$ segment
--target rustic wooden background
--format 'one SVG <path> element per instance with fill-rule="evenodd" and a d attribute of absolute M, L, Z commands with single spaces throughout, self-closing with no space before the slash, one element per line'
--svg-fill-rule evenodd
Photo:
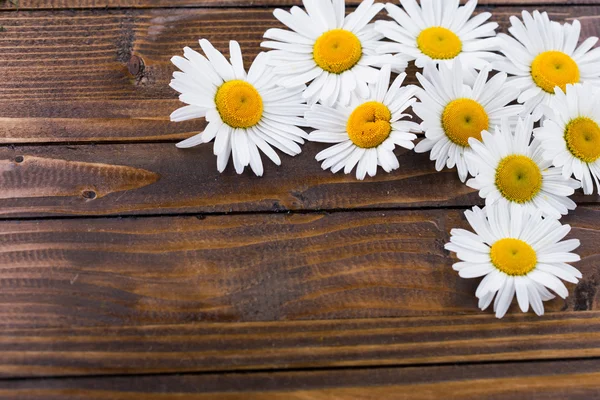
<path fill-rule="evenodd" d="M 299 4 L 298 0 L 20 0 L 19 9 L 6 0 L 0 1 L 0 399 L 166 399 L 175 394 L 185 399 L 434 399 L 438 398 L 493 399 L 600 399 L 600 310 L 600 197 L 575 195 L 580 207 L 564 220 L 574 227 L 571 237 L 580 238 L 582 282 L 571 286 L 569 300 L 546 303 L 547 316 L 522 315 L 514 306 L 503 321 L 478 310 L 474 292 L 477 282 L 459 279 L 451 267 L 453 260 L 443 248 L 452 227 L 465 227 L 464 209 L 481 202 L 473 191 L 459 182 L 454 171 L 436 173 L 427 156 L 399 150 L 400 170 L 358 183 L 353 177 L 322 171 L 313 156 L 325 145 L 307 144 L 301 157 L 285 158 L 280 169 L 267 164 L 264 178 L 235 174 L 232 167 L 219 176 L 210 145 L 188 150 L 176 150 L 174 143 L 203 129 L 203 122 L 169 123 L 168 114 L 180 105 L 168 84 L 173 68 L 168 59 L 203 36 L 225 51 L 229 39 L 238 39 L 248 61 L 257 53 L 263 31 L 279 24 L 271 15 L 272 7 Z M 581 20 L 584 37 L 600 34 L 600 0 L 481 0 L 479 10 L 491 10 L 502 28 L 524 7 L 545 9 L 558 21 Z"/>

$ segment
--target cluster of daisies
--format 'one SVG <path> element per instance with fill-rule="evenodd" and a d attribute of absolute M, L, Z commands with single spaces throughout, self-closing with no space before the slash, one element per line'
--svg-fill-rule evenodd
<path fill-rule="evenodd" d="M 396 146 L 428 154 L 438 170 L 455 167 L 461 181 L 476 189 L 486 204 L 464 213 L 474 232 L 454 228 L 446 248 L 462 260 L 453 266 L 462 278 L 483 278 L 476 292 L 481 310 L 492 304 L 497 317 L 503 317 L 515 296 L 522 311 L 544 312 L 543 301 L 569 295 L 563 281 L 576 283 L 582 274 L 568 263 L 580 260 L 572 251 L 580 245 L 577 239 L 562 241 L 571 229 L 558 220 L 577 206 L 569 197 L 581 186 L 586 195 L 600 189 L 600 72 L 600 48 L 592 49 L 598 38 L 588 38 L 579 45 L 580 22 L 560 24 L 539 11 L 511 17 L 509 34 L 496 34 L 497 25 L 488 12 L 473 15 L 478 0 L 470 0 L 463 6 L 456 0 L 400 0 L 400 6 L 365 0 L 347 16 L 344 0 L 303 0 L 304 8 L 276 9 L 273 16 L 289 29 L 267 29 L 261 46 L 271 50 L 258 54 L 247 72 L 244 67 L 240 45 L 231 40 L 228 59 L 205 39 L 199 41 L 204 55 L 186 46 L 183 56 L 171 59 L 179 69 L 170 83 L 187 105 L 171 113 L 172 122 L 204 117 L 208 124 L 203 132 L 178 144 L 181 149 L 212 142 L 219 172 L 224 171 L 231 159 L 237 174 L 249 167 L 258 176 L 263 176 L 262 154 L 280 166 L 280 153 L 297 156 L 305 140 L 332 144 L 315 156 L 325 170 L 356 174 L 357 180 L 376 175 L 379 167 L 387 173 L 399 168 Z M 415 75 L 421 85 L 404 85 L 406 67 L 411 61 L 422 71 Z M 385 9 L 390 18 L 373 21 Z M 410 109 L 422 122 L 411 121 Z M 419 132 L 425 136 L 414 146 Z"/>

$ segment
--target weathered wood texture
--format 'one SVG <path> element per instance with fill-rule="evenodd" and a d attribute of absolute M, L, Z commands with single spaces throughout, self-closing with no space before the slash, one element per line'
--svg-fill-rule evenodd
<path fill-rule="evenodd" d="M 51 329 L 5 329 L 0 332 L 0 378 L 55 376 L 178 373 L 209 371 L 276 370 L 283 369 L 448 364 L 498 361 L 600 358 L 600 312 L 550 313 L 542 319 L 531 315 L 510 315 L 501 321 L 490 315 L 424 318 L 410 318 L 252 323 L 200 323 L 180 325 L 125 327 L 106 327 Z"/>
<path fill-rule="evenodd" d="M 447 210 L 428 211 L 346 212 L 327 214 L 280 214 L 166 218 L 86 219 L 0 222 L 0 264 L 2 275 L 0 281 L 0 325 L 6 328 L 25 328 L 127 325 L 174 324 L 208 321 L 260 321 L 472 314 L 479 313 L 474 295 L 477 281 L 460 279 L 451 267 L 454 259 L 442 248 L 452 227 L 466 227 L 462 212 Z M 576 264 L 585 277 L 576 288 L 570 284 L 571 296 L 565 301 L 557 299 L 545 304 L 548 311 L 597 309 L 600 304 L 598 267 L 600 235 L 597 222 L 600 216 L 600 209 L 582 207 L 564 221 L 574 226 L 570 237 L 580 238 L 582 245 L 578 250 L 583 260 Z"/>
<path fill-rule="evenodd" d="M 401 168 L 390 174 L 381 173 L 374 177 L 358 182 L 354 175 L 335 174 L 322 170 L 314 158 L 316 153 L 328 145 L 312 143 L 306 144 L 301 155 L 293 158 L 284 155 L 282 166 L 278 167 L 265 159 L 265 175 L 258 179 L 250 171 L 238 176 L 230 165 L 224 174 L 218 173 L 211 146 L 202 146 L 186 150 L 177 149 L 171 142 L 162 144 L 6 147 L 0 148 L 0 218 L 13 217 L 35 217 L 51 215 L 109 215 L 195 213 L 302 210 L 331 210 L 357 208 L 396 208 L 466 206 L 483 203 L 477 193 L 459 181 L 455 170 L 436 171 L 427 154 L 419 154 L 402 149 L 397 150 Z M 579 192 L 573 198 L 579 203 L 597 203 L 600 199 L 598 195 L 585 196 Z"/>
<path fill-rule="evenodd" d="M 217 173 L 210 145 L 186 151 L 174 148 L 173 142 L 203 129 L 202 121 L 169 124 L 168 114 L 180 105 L 167 85 L 173 68 L 168 59 L 204 36 L 225 50 L 229 39 L 239 39 L 249 61 L 257 52 L 263 30 L 278 25 L 269 8 L 299 3 L 291 0 L 20 0 L 21 12 L 0 11 L 0 144 L 0 218 L 0 239 L 0 399 L 165 399 L 174 397 L 205 399 L 432 399 L 450 395 L 468 399 L 597 398 L 600 394 L 600 313 L 600 293 L 598 206 L 584 206 L 564 219 L 575 227 L 570 236 L 581 240 L 583 282 L 570 286 L 571 297 L 546 303 L 546 318 L 520 314 L 515 306 L 502 322 L 478 310 L 473 293 L 479 280 L 461 280 L 451 268 L 454 259 L 442 248 L 452 227 L 467 227 L 460 209 L 482 201 L 457 179 L 454 171 L 435 172 L 427 156 L 399 150 L 401 170 L 363 182 L 322 171 L 313 157 L 324 145 L 307 144 L 303 156 L 285 159 L 281 169 L 268 164 L 264 178 Z M 493 10 L 503 29 L 524 4 L 542 4 L 556 20 L 582 19 L 583 36 L 600 35 L 598 1 L 486 0 L 481 10 Z M 264 214 L 159 217 L 170 214 L 227 213 L 232 211 Z M 354 367 L 350 369 L 264 373 L 255 370 L 306 369 Z M 212 371 L 248 371 L 243 374 L 163 375 Z M 152 214 L 144 218 L 84 218 L 89 216 Z M 599 196 L 575 196 L 580 204 L 599 202 Z M 58 8 L 103 8 L 94 10 L 38 11 Z M 129 377 L 83 377 L 101 374 L 134 374 Z M 369 366 L 404 366 L 400 368 L 356 369 Z M 59 376 L 63 379 L 1 379 Z M 38 219 L 49 216 L 78 217 L 63 219 Z M 15 8 L 0 0 L 0 9 Z M 312 211 L 286 215 L 285 210 Z M 450 207 L 436 210 L 415 209 L 425 207 Z M 328 213 L 314 210 L 356 210 Z M 545 6 L 578 3 L 573 7 Z M 385 211 L 368 209 L 407 208 Z"/>
<path fill-rule="evenodd" d="M 150 8 L 167 7 L 171 8 L 184 7 L 266 7 L 286 7 L 303 4 L 301 0 L 13 0 L 18 2 L 18 8 L 14 3 L 4 0 L 4 4 L 0 4 L 0 9 L 10 10 L 49 9 L 105 8 Z M 600 4 L 599 0 L 479 0 L 477 4 L 486 5 L 524 5 L 529 6 L 555 4 L 567 5 Z M 346 0 L 346 4 L 351 5 L 359 4 L 361 0 Z M 386 0 L 374 0 L 378 2 L 389 2 Z M 467 0 L 461 0 L 462 4 Z"/>
<path fill-rule="evenodd" d="M 375 178 L 359 182 L 353 175 L 335 174 L 321 169 L 313 156 L 326 145 L 312 144 L 304 145 L 304 154 L 294 158 L 282 155 L 283 165 L 279 168 L 265 159 L 265 175 L 261 178 L 254 177 L 250 171 L 239 177 L 231 165 L 223 175 L 218 173 L 211 146 L 202 146 L 188 150 L 177 149 L 172 143 L 162 144 L 78 146 L 68 147 L 60 146 L 0 148 L 0 217 L 58 215 L 144 214 L 161 214 L 189 212 L 271 211 L 310 209 L 373 208 L 455 205 L 468 205 L 478 202 L 478 195 L 459 181 L 455 171 L 436 172 L 428 156 L 402 150 L 398 151 L 401 168 L 392 174 L 380 174 Z M 597 196 L 582 197 L 578 200 L 597 201 Z"/>
<path fill-rule="evenodd" d="M 600 397 L 600 359 L 590 360 L 448 366 L 399 368 L 357 369 L 333 371 L 306 371 L 246 374 L 186 375 L 60 379 L 0 381 L 0 399 L 32 400 L 41 398 L 48 400 L 164 400 L 176 397 L 194 400 L 323 400 L 327 399 L 362 400 L 433 400 L 449 398 L 471 400 L 568 400 L 595 399 Z"/>
<path fill-rule="evenodd" d="M 240 41 L 248 63 L 260 50 L 259 44 L 264 31 L 271 27 L 282 27 L 267 8 L 244 9 L 193 9 L 38 11 L 4 12 L 0 14 L 0 25 L 5 28 L 0 34 L 2 51 L 0 61 L 0 143 L 24 143 L 177 140 L 204 129 L 204 122 L 169 123 L 168 116 L 179 104 L 176 93 L 167 86 L 174 68 L 169 60 L 172 56 L 181 54 L 184 46 L 198 47 L 197 40 L 202 37 L 209 38 L 219 49 L 226 50 L 231 39 Z M 600 36 L 599 6 L 555 7 L 545 7 L 554 19 L 561 21 L 581 18 L 584 37 L 592 35 Z M 493 7 L 494 19 L 506 29 L 509 16 L 520 13 L 521 7 Z M 413 67 L 410 71 L 411 82 L 415 82 Z M 491 8 L 481 7 L 479 11 Z"/>

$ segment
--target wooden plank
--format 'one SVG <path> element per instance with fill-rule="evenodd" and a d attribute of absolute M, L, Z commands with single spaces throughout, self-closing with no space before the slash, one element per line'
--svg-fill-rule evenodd
<path fill-rule="evenodd" d="M 600 354 L 600 312 L 549 313 L 544 319 L 529 315 L 510 315 L 501 321 L 490 315 L 424 318 L 382 318 L 351 320 L 249 323 L 200 323 L 159 326 L 69 328 L 60 329 L 3 329 L 0 333 L 0 377 L 6 378 L 175 373 L 211 371 L 278 370 L 314 368 L 452 364 L 498 361 L 599 358 Z"/>
<path fill-rule="evenodd" d="M 302 0 L 13 0 L 18 1 L 18 9 L 24 10 L 41 9 L 70 9 L 93 8 L 173 8 L 184 7 L 188 8 L 209 7 L 287 7 L 294 5 L 302 5 Z M 480 5 L 513 5 L 526 6 L 555 4 L 564 5 L 579 5 L 600 4 L 599 0 L 478 0 Z M 0 4 L 0 10 L 13 10 L 17 9 L 16 5 L 6 0 L 4 4 Z M 357 5 L 362 0 L 346 0 L 346 5 Z M 374 0 L 378 2 L 389 2 L 386 0 Z M 461 0 L 462 4 L 467 0 Z"/>
<path fill-rule="evenodd" d="M 478 195 L 460 182 L 454 171 L 437 173 L 426 155 L 399 149 L 400 169 L 392 174 L 380 174 L 375 178 L 360 182 L 352 175 L 336 174 L 322 170 L 313 157 L 326 145 L 312 143 L 304 146 L 304 152 L 295 158 L 282 155 L 283 164 L 279 168 L 265 159 L 265 175 L 261 178 L 253 177 L 250 171 L 239 177 L 230 165 L 224 174 L 218 173 L 211 145 L 183 151 L 170 144 L 107 145 L 65 147 L 61 146 L 0 148 L 0 168 L 2 175 L 0 182 L 0 217 L 59 215 L 156 214 L 188 212 L 272 211 L 308 209 L 317 209 L 410 207 L 471 204 L 478 201 Z M 111 174 L 116 169 L 121 173 Z"/>
<path fill-rule="evenodd" d="M 449 210 L 426 211 L 351 212 L 300 214 L 235 215 L 205 217 L 41 220 L 0 222 L 0 325 L 4 328 L 32 328 L 174 324 L 211 321 L 219 322 L 336 319 L 480 314 L 474 294 L 478 281 L 460 279 L 451 267 L 454 260 L 443 248 L 451 228 L 466 226 L 462 212 Z M 559 298 L 545 304 L 548 312 L 598 309 L 600 273 L 598 266 L 600 235 L 598 224 L 600 209 L 581 207 L 577 212 L 564 219 L 574 227 L 569 237 L 581 239 L 582 245 L 578 250 L 583 260 L 576 264 L 585 277 L 577 286 L 569 285 L 571 296 L 565 301 Z"/>
<path fill-rule="evenodd" d="M 0 34 L 0 143 L 94 142 L 179 140 L 203 130 L 204 122 L 169 123 L 168 116 L 179 104 L 176 93 L 167 86 L 175 66 L 168 61 L 174 55 L 181 54 L 184 46 L 198 47 L 197 40 L 202 37 L 209 38 L 219 49 L 226 50 L 230 39 L 239 40 L 249 62 L 260 50 L 259 44 L 266 29 L 281 26 L 268 9 L 258 8 L 248 10 L 234 9 L 83 10 L 75 11 L 4 12 L 0 14 L 0 25 L 5 28 Z M 581 6 L 565 7 L 545 6 L 555 20 L 561 21 L 581 18 L 584 36 L 600 35 L 600 25 L 597 17 L 600 13 L 599 6 Z M 480 7 L 479 11 L 492 10 L 497 21 L 506 29 L 509 16 L 520 13 L 521 7 Z M 106 5 L 106 0 L 90 0 L 92 4 Z M 57 0 L 54 4 L 75 5 Z M 410 81 L 415 83 L 413 67 Z M 37 0 L 30 0 L 37 4 L 45 4 Z"/>
<path fill-rule="evenodd" d="M 140 376 L 133 379 L 128 377 L 85 378 L 0 381 L 0 399 L 93 400 L 164 400 L 176 397 L 194 400 L 218 399 L 224 400 L 305 400 L 343 399 L 358 400 L 433 400 L 444 398 L 471 400 L 489 399 L 494 400 L 569 400 L 594 399 L 600 396 L 600 360 L 589 360 L 469 365 L 465 366 L 451 366 L 310 371 L 266 373 Z"/>
<path fill-rule="evenodd" d="M 357 181 L 354 175 L 336 174 L 323 170 L 313 157 L 328 145 L 311 143 L 305 145 L 303 153 L 296 157 L 282 156 L 282 166 L 278 167 L 266 160 L 264 177 L 256 178 L 250 171 L 238 176 L 230 165 L 223 175 L 218 173 L 211 145 L 184 150 L 178 149 L 171 143 L 162 144 L 0 147 L 0 218 L 15 217 L 35 217 L 57 215 L 118 215 L 307 210 L 332 210 L 358 208 L 377 209 L 453 206 L 468 206 L 482 203 L 477 193 L 459 181 L 456 172 L 452 170 L 436 171 L 427 154 L 419 154 L 402 149 L 397 150 L 400 168 L 389 175 L 381 172 L 374 178 Z M 579 192 L 573 198 L 580 203 L 592 203 L 600 201 L 600 195 L 585 196 Z"/>

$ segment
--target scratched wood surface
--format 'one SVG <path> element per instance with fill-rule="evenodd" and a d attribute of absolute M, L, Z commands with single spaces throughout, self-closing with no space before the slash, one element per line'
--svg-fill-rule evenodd
<path fill-rule="evenodd" d="M 174 69 L 168 60 L 186 45 L 197 46 L 197 38 L 206 37 L 224 51 L 230 39 L 239 39 L 248 61 L 257 54 L 263 30 L 281 25 L 270 15 L 273 7 L 300 4 L 298 0 L 19 0 L 19 6 L 0 0 L 0 319 L 0 399 L 169 399 L 175 396 L 192 399 L 435 399 L 445 397 L 472 399 L 575 399 L 600 397 L 600 249 L 600 196 L 574 195 L 580 207 L 564 220 L 574 228 L 569 237 L 581 239 L 583 281 L 569 286 L 570 298 L 548 302 L 546 316 L 522 315 L 515 306 L 501 322 L 478 308 L 473 294 L 478 280 L 460 280 L 450 266 L 455 261 L 443 248 L 452 227 L 466 227 L 463 210 L 481 202 L 476 193 L 459 182 L 454 171 L 436 172 L 427 156 L 399 150 L 400 170 L 359 183 L 350 177 L 322 171 L 313 156 L 325 146 L 307 143 L 301 156 L 284 158 L 281 168 L 266 164 L 265 177 L 238 176 L 230 169 L 218 175 L 210 146 L 178 151 L 173 143 L 204 129 L 201 121 L 171 124 L 167 115 L 180 104 L 167 84 Z M 522 8 L 547 10 L 555 21 L 581 20 L 584 36 L 600 36 L 600 0 L 481 0 L 477 12 L 492 11 L 502 30 Z"/>

